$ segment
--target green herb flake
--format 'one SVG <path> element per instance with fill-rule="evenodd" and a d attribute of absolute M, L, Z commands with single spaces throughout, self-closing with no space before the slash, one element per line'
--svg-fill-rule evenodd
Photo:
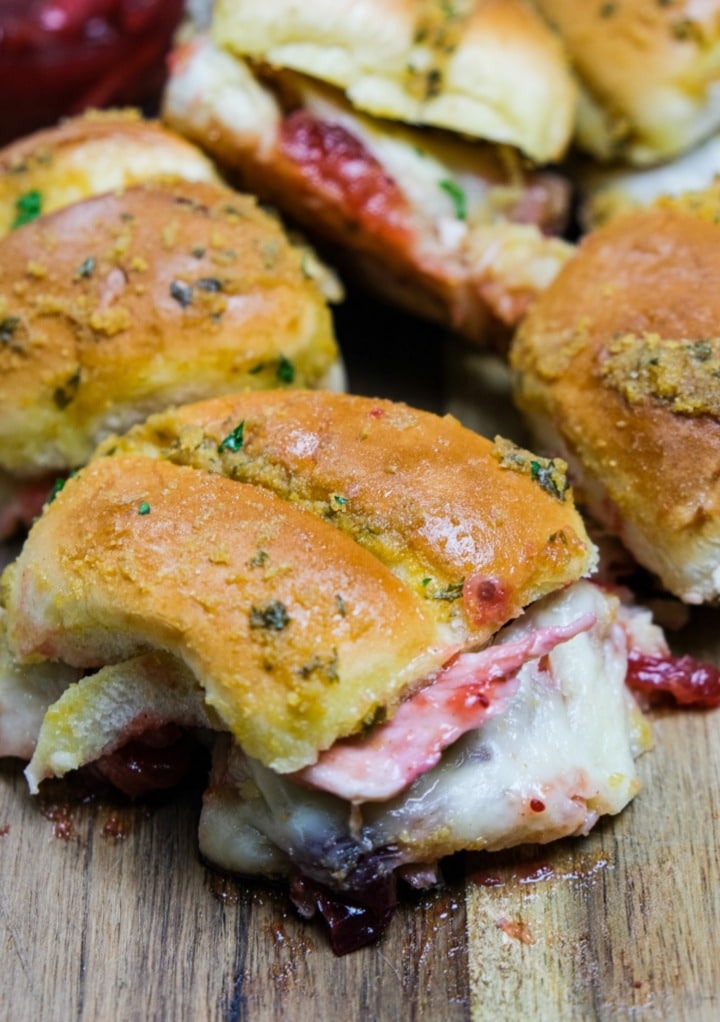
<path fill-rule="evenodd" d="M 295 376 L 295 368 L 292 362 L 284 356 L 281 356 L 278 362 L 276 372 L 276 376 L 279 381 L 283 383 L 289 384 L 293 383 Z"/>
<path fill-rule="evenodd" d="M 197 279 L 195 286 L 200 290 L 211 293 L 223 292 L 223 284 L 218 278 L 210 277 Z"/>
<path fill-rule="evenodd" d="M 424 588 L 428 586 L 432 580 L 432 578 L 430 577 L 426 577 L 421 580 L 421 584 Z"/>
<path fill-rule="evenodd" d="M 138 515 L 143 516 L 148 515 L 151 511 L 150 504 L 146 501 L 142 501 L 138 508 Z"/>
<path fill-rule="evenodd" d="M 461 579 L 459 582 L 450 584 L 446 587 L 433 593 L 432 599 L 437 600 L 454 601 L 462 597 L 463 589 L 465 580 Z"/>
<path fill-rule="evenodd" d="M 11 345 L 16 330 L 22 321 L 19 316 L 7 316 L 0 323 L 0 343 Z"/>
<path fill-rule="evenodd" d="M 188 284 L 180 280 L 173 280 L 170 285 L 169 289 L 171 297 L 180 304 L 182 308 L 186 308 L 191 304 L 193 296 L 193 288 Z"/>
<path fill-rule="evenodd" d="M 24 194 L 17 199 L 15 205 L 16 214 L 12 226 L 13 229 L 28 223 L 36 219 L 42 213 L 42 193 L 37 190 L 33 190 Z"/>
<path fill-rule="evenodd" d="M 58 477 L 55 481 L 49 494 L 46 501 L 46 505 L 52 503 L 65 486 L 67 479 L 63 477 Z"/>
<path fill-rule="evenodd" d="M 454 206 L 456 218 L 462 221 L 467 220 L 467 200 L 465 192 L 452 180 L 443 180 L 439 182 L 439 186 L 450 198 Z"/>
<path fill-rule="evenodd" d="M 545 492 L 559 500 L 563 500 L 569 487 L 567 480 L 564 473 L 559 472 L 552 458 L 548 463 L 544 464 L 536 460 L 530 461 L 531 478 L 539 484 Z"/>
<path fill-rule="evenodd" d="M 258 567 L 263 567 L 269 558 L 268 552 L 260 548 L 253 557 L 247 562 L 249 567 L 253 568 Z"/>
<path fill-rule="evenodd" d="M 193 246 L 190 251 L 193 258 L 198 259 L 202 259 L 205 255 L 206 249 L 202 246 Z"/>
<path fill-rule="evenodd" d="M 242 420 L 218 445 L 218 453 L 223 453 L 223 451 L 237 452 L 243 448 L 244 440 L 244 432 L 246 420 Z"/>
<path fill-rule="evenodd" d="M 290 622 L 290 617 L 284 604 L 279 599 L 271 602 L 264 607 L 260 608 L 253 606 L 250 610 L 249 615 L 250 625 L 251 629 L 264 629 L 274 631 L 281 631 L 285 629 Z"/>
<path fill-rule="evenodd" d="M 339 682 L 338 661 L 338 654 L 337 649 L 333 649 L 331 656 L 325 659 L 316 653 L 309 662 L 298 669 L 298 673 L 304 680 L 314 675 L 319 675 L 326 681 L 332 684 Z"/>
<path fill-rule="evenodd" d="M 341 617 L 345 617 L 347 613 L 347 608 L 345 602 L 340 594 L 335 594 L 335 601 L 337 610 Z"/>
<path fill-rule="evenodd" d="M 96 265 L 96 260 L 94 256 L 89 256 L 79 266 L 75 273 L 75 279 L 89 278 L 93 275 Z"/>
<path fill-rule="evenodd" d="M 330 507 L 332 511 L 341 511 L 346 509 L 348 502 L 348 498 L 338 494 L 330 494 Z"/>
<path fill-rule="evenodd" d="M 262 372 L 265 367 L 265 363 L 261 362 L 248 370 L 250 375 L 257 375 Z"/>
<path fill-rule="evenodd" d="M 68 406 L 75 398 L 81 381 L 81 371 L 79 368 L 62 386 L 58 386 L 53 392 L 53 399 L 54 403 L 58 409 L 62 410 Z"/>

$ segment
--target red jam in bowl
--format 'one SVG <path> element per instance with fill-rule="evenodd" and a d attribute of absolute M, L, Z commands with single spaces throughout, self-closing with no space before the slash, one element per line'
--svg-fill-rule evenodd
<path fill-rule="evenodd" d="M 0 145 L 31 131 L 55 123 L 60 117 L 75 114 L 87 108 L 114 105 L 149 105 L 157 101 L 165 76 L 165 57 L 185 7 L 185 0 L 0 0 Z"/>

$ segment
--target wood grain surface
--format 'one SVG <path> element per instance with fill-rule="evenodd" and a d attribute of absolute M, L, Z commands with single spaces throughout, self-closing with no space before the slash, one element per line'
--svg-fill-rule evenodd
<path fill-rule="evenodd" d="M 173 799 L 141 806 L 69 801 L 67 788 L 51 789 L 41 798 L 30 799 L 19 764 L 0 761 L 0 1019 L 16 1022 L 54 1020 L 237 1020 L 298 1022 L 537 1019 L 715 1020 L 720 1017 L 720 881 L 719 830 L 720 712 L 654 711 L 655 748 L 641 759 L 643 791 L 621 816 L 602 822 L 588 838 L 522 849 L 503 855 L 471 855 L 448 863 L 445 886 L 434 893 L 407 896 L 381 943 L 343 958 L 333 957 L 321 927 L 297 920 L 281 891 L 213 873 L 199 861 L 196 835 L 200 790 L 191 786 Z M 404 398 L 434 410 L 449 409 L 475 428 L 512 434 L 518 427 L 508 406 L 503 369 L 409 320 L 362 302 L 361 309 L 340 313 L 337 326 L 345 344 L 352 390 Z M 702 609 L 672 639 L 674 647 L 719 662 L 718 610 Z"/>

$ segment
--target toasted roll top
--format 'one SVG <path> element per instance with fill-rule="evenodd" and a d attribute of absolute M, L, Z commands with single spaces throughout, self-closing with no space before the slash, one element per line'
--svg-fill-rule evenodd
<path fill-rule="evenodd" d="M 168 651 L 186 662 L 206 690 L 207 698 L 248 753 L 283 772 L 314 761 L 318 749 L 329 747 L 338 736 L 356 730 L 449 656 L 426 604 L 369 553 L 331 525 L 263 490 L 207 472 L 139 456 L 99 458 L 71 479 L 38 522 L 6 581 L 9 643 L 19 655 L 38 655 L 86 668 L 122 660 L 150 647 Z"/>
<path fill-rule="evenodd" d="M 624 0 L 592 3 L 575 0 L 534 0 L 535 4 L 559 32 L 582 83 L 583 91 L 578 109 L 578 139 L 582 146 L 603 159 L 623 159 L 636 164 L 647 164 L 674 157 L 713 133 L 720 123 L 720 5 L 714 0 Z"/>
<path fill-rule="evenodd" d="M 443 418 L 390 401 L 323 392 L 277 392 L 231 395 L 158 414 L 123 438 L 109 440 L 102 451 L 167 459 L 267 488 L 286 500 L 321 517 L 365 547 L 415 592 L 436 622 L 448 628 L 448 641 L 476 644 L 485 640 L 530 602 L 593 569 L 594 553 L 565 484 L 562 464 L 547 462 L 498 439 L 494 444 L 447 416 Z"/>
<path fill-rule="evenodd" d="M 260 210 L 252 199 L 218 186 L 202 183 L 177 182 L 139 186 L 76 203 L 20 227 L 0 241 L 0 333 L 0 468 L 27 476 L 50 470 L 62 471 L 82 464 L 104 434 L 125 428 L 165 405 L 247 387 L 318 384 L 337 357 L 330 316 L 321 292 L 303 270 L 303 252 L 290 245 L 277 221 Z"/>
<path fill-rule="evenodd" d="M 622 216 L 586 239 L 579 251 L 534 308 L 517 335 L 512 354 L 517 401 L 554 447 L 577 464 L 576 486 L 609 528 L 621 536 L 637 558 L 659 575 L 666 586 L 691 603 L 717 598 L 720 537 L 720 341 L 717 326 L 720 309 L 717 282 L 720 271 L 719 205 L 716 191 Z"/>
<path fill-rule="evenodd" d="M 47 214 L 61 207 L 95 195 L 124 188 L 154 179 L 172 178 L 219 183 L 219 178 L 210 160 L 194 145 L 156 122 L 142 119 L 136 110 L 93 112 L 61 122 L 58 126 L 37 132 L 9 145 L 0 151 L 0 237 L 34 213 Z"/>
<path fill-rule="evenodd" d="M 251 0 L 221 0 L 215 5 L 212 30 L 216 42 L 229 51 L 303 73 L 341 87 L 355 106 L 380 117 L 447 128 L 464 134 L 517 146 L 536 161 L 547 162 L 561 155 L 569 140 L 573 123 L 575 90 L 561 45 L 529 6 L 514 0 L 464 0 L 451 4 L 434 0 L 316 0 L 300 5 L 287 1 L 262 6 Z"/>

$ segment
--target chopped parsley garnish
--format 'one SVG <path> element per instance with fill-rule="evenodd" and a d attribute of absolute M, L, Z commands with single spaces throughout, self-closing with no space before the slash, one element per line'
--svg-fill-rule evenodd
<path fill-rule="evenodd" d="M 17 199 L 15 205 L 16 214 L 11 228 L 17 228 L 34 220 L 42 213 L 42 193 L 37 190 L 33 190 L 24 194 Z"/>
<path fill-rule="evenodd" d="M 0 323 L 0 343 L 9 344 L 12 342 L 15 332 L 21 321 L 20 317 L 16 316 L 6 316 Z"/>
<path fill-rule="evenodd" d="M 558 473 L 556 467 L 552 461 L 548 464 L 543 464 L 539 461 L 533 459 L 530 463 L 531 474 L 531 478 L 535 481 L 549 494 L 559 500 L 563 500 L 568 488 L 567 480 L 563 474 Z"/>
<path fill-rule="evenodd" d="M 464 584 L 464 579 L 463 579 L 456 583 L 452 583 L 443 589 L 433 593 L 432 598 L 436 600 L 454 601 L 461 598 Z"/>
<path fill-rule="evenodd" d="M 151 510 L 150 504 L 146 501 L 142 501 L 138 508 L 138 514 L 142 516 L 148 515 Z"/>
<path fill-rule="evenodd" d="M 180 280 L 173 280 L 170 285 L 170 296 L 174 299 L 185 309 L 191 304 L 193 296 L 193 288 L 188 284 Z"/>
<path fill-rule="evenodd" d="M 54 483 L 46 501 L 49 505 L 58 495 L 64 487 L 67 480 L 63 477 L 59 477 Z"/>
<path fill-rule="evenodd" d="M 88 278 L 92 276 L 96 266 L 96 259 L 92 256 L 88 256 L 80 265 L 76 271 L 75 276 L 77 278 Z"/>
<path fill-rule="evenodd" d="M 201 246 L 194 246 L 191 250 L 191 254 L 194 258 L 198 259 L 202 259 L 205 254 L 205 248 Z"/>
<path fill-rule="evenodd" d="M 330 504 L 331 510 L 335 511 L 344 510 L 348 503 L 348 499 L 342 495 L 336 494 L 330 494 Z"/>
<path fill-rule="evenodd" d="M 218 444 L 218 454 L 226 450 L 232 452 L 236 452 L 242 449 L 244 442 L 244 438 L 245 420 L 243 420 Z"/>
<path fill-rule="evenodd" d="M 431 577 L 426 577 L 421 580 L 421 584 L 424 588 L 425 587 L 432 581 Z"/>
<path fill-rule="evenodd" d="M 217 293 L 223 290 L 222 282 L 218 278 L 210 277 L 197 279 L 195 286 L 201 290 L 212 293 Z"/>
<path fill-rule="evenodd" d="M 293 363 L 284 356 L 281 356 L 277 365 L 276 374 L 277 379 L 281 382 L 289 384 L 293 382 L 295 378 L 295 369 Z"/>
<path fill-rule="evenodd" d="M 331 683 L 335 683 L 339 680 L 338 663 L 338 654 L 337 649 L 333 649 L 332 655 L 327 660 L 316 654 L 312 658 L 308 663 L 299 668 L 298 672 L 301 677 L 306 679 L 313 675 L 319 674 L 327 681 Z"/>
<path fill-rule="evenodd" d="M 65 384 L 56 388 L 53 393 L 53 400 L 57 408 L 61 410 L 67 407 L 75 399 L 81 380 L 81 370 L 79 369 L 70 377 L 69 377 Z"/>
<path fill-rule="evenodd" d="M 440 188 L 449 196 L 453 203 L 457 219 L 465 221 L 467 218 L 467 201 L 465 192 L 452 180 L 443 180 L 439 182 Z"/>
<path fill-rule="evenodd" d="M 260 608 L 253 606 L 249 612 L 250 626 L 253 629 L 265 629 L 275 631 L 282 631 L 290 622 L 290 618 L 284 604 L 279 599 L 271 602 L 264 607 Z"/>
<path fill-rule="evenodd" d="M 345 617 L 347 612 L 346 604 L 340 594 L 335 594 L 335 600 L 338 612 L 341 617 Z"/>
<path fill-rule="evenodd" d="M 269 557 L 268 552 L 260 548 L 254 556 L 247 562 L 249 567 L 261 567 L 266 563 Z"/>

